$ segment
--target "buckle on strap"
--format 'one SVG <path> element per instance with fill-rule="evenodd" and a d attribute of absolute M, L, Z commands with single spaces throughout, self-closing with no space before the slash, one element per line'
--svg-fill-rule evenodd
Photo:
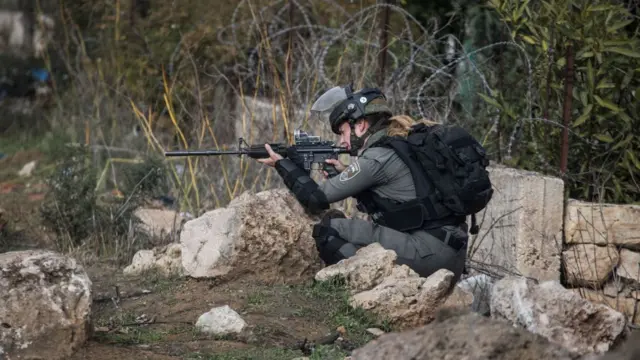
<path fill-rule="evenodd" d="M 451 233 L 441 228 L 435 228 L 427 230 L 427 232 L 441 241 L 452 248 L 457 251 L 464 247 L 467 243 L 467 241 L 452 236 Z"/>

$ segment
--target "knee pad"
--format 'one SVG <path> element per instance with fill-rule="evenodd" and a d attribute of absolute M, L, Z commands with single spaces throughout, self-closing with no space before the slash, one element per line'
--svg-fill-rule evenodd
<path fill-rule="evenodd" d="M 322 223 L 314 225 L 314 226 L 312 235 L 316 243 L 316 249 L 318 250 L 320 258 L 328 265 L 334 264 L 345 258 L 340 252 L 340 248 L 346 244 L 348 244 L 348 242 L 341 238 L 337 231 L 329 226 Z M 331 220 L 330 219 L 326 219 L 327 223 Z M 324 217 L 322 221 L 325 221 Z"/>
<path fill-rule="evenodd" d="M 330 210 L 326 211 L 320 223 L 321 224 L 327 226 L 331 225 L 330 224 L 331 219 L 340 218 L 346 218 L 345 214 L 341 211 L 336 209 L 328 209 Z"/>

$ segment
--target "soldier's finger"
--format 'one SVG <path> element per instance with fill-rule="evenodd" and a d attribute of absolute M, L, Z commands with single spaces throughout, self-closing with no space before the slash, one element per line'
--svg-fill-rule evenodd
<path fill-rule="evenodd" d="M 272 149 L 269 144 L 265 144 L 265 148 L 267 152 L 270 156 L 274 154 L 273 150 Z"/>

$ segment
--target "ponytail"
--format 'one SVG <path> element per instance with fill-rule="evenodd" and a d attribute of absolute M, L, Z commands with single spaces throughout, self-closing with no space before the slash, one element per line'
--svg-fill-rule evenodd
<path fill-rule="evenodd" d="M 416 121 L 408 115 L 396 115 L 389 118 L 389 124 L 387 128 L 387 136 L 397 136 L 406 137 L 411 127 L 416 124 L 421 123 L 427 126 L 431 126 L 441 124 L 433 120 L 421 119 Z"/>

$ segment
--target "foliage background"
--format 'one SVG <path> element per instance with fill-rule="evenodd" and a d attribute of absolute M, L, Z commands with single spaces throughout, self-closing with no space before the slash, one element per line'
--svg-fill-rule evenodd
<path fill-rule="evenodd" d="M 91 207 L 102 206 L 104 194 L 121 193 L 115 212 L 139 203 L 129 201 L 154 174 L 147 196 L 169 195 L 176 198 L 176 207 L 193 215 L 223 205 L 242 191 L 281 186 L 278 177 L 253 161 L 234 157 L 163 159 L 164 149 L 233 147 L 241 135 L 249 141 L 290 141 L 295 127 L 307 128 L 326 138 L 334 138 L 327 128 L 309 118 L 305 110 L 322 91 L 337 84 L 382 86 L 397 112 L 465 126 L 483 142 L 495 162 L 565 178 L 568 197 L 597 202 L 639 203 L 638 83 L 639 57 L 637 3 L 629 0 L 489 1 L 437 1 L 247 0 L 236 2 L 206 0 L 142 1 L 37 0 L 34 7 L 56 18 L 56 38 L 45 58 L 26 61 L 3 61 L 3 74 L 14 68 L 45 67 L 53 73 L 53 97 L 47 101 L 5 100 L 1 105 L 5 115 L 0 118 L 3 151 L 9 152 L 35 145 L 57 162 L 67 153 L 55 149 L 71 145 L 82 150 L 91 176 L 60 177 L 61 165 L 46 168 L 57 181 L 89 181 L 91 186 L 70 185 L 66 189 L 84 191 Z M 253 122 L 271 123 L 271 133 L 262 133 L 260 140 L 246 135 Z M 258 112 L 247 106 L 247 99 L 258 100 L 278 110 Z M 12 0 L 2 0 L 1 8 L 20 7 Z M 125 225 L 115 226 L 126 237 Z M 73 196 L 59 195 L 56 203 Z"/>

